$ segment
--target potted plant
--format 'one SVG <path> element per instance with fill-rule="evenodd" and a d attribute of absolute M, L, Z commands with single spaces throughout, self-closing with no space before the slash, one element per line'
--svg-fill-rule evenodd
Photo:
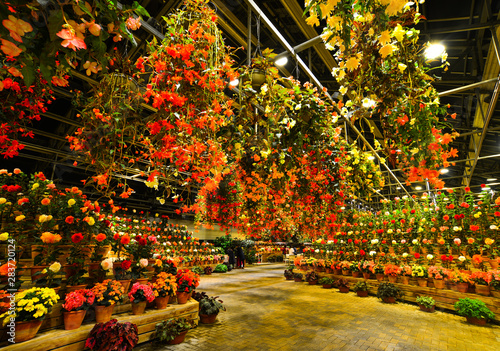
<path fill-rule="evenodd" d="M 397 265 L 389 264 L 387 264 L 384 269 L 384 274 L 388 276 L 388 278 L 389 282 L 394 283 L 398 282 L 397 281 L 398 275 L 399 275 L 401 271 L 401 267 Z"/>
<path fill-rule="evenodd" d="M 490 320 L 494 320 L 495 316 L 487 306 L 484 302 L 476 299 L 465 298 L 461 299 L 454 304 L 455 309 L 459 315 L 466 317 L 467 321 L 472 324 L 480 325 L 484 325 Z"/>
<path fill-rule="evenodd" d="M 14 309 L 9 310 L 0 316 L 0 319 L 3 321 L 4 325 L 11 322 L 12 318 L 15 320 L 15 341 L 16 343 L 25 341 L 33 338 L 37 333 L 42 323 L 43 319 L 50 311 L 52 307 L 56 304 L 60 297 L 55 293 L 54 289 L 35 287 L 16 294 L 15 299 L 16 303 Z"/>
<path fill-rule="evenodd" d="M 152 290 L 151 286 L 148 284 L 135 283 L 132 287 L 131 291 L 128 294 L 128 296 L 132 305 L 132 313 L 135 315 L 143 314 L 146 308 L 146 304 L 151 302 L 155 299 L 155 295 Z"/>
<path fill-rule="evenodd" d="M 228 271 L 228 267 L 226 265 L 222 264 L 217 264 L 213 271 L 215 273 L 226 273 Z"/>
<path fill-rule="evenodd" d="M 176 277 L 177 287 L 177 293 L 176 291 L 177 298 L 177 302 L 180 304 L 185 304 L 189 299 L 193 290 L 199 285 L 200 276 L 187 269 L 184 270 L 179 270 Z"/>
<path fill-rule="evenodd" d="M 340 278 L 335 282 L 335 286 L 339 289 L 339 292 L 344 293 L 348 293 L 349 291 L 349 283 L 346 279 L 342 278 Z"/>
<path fill-rule="evenodd" d="M 58 262 L 53 262 L 49 267 L 45 268 L 41 271 L 37 272 L 33 275 L 35 285 L 41 287 L 46 287 L 51 288 L 58 292 L 60 288 L 62 280 L 61 264 Z"/>
<path fill-rule="evenodd" d="M 383 281 L 385 276 L 384 272 L 385 270 L 385 266 L 380 263 L 378 263 L 373 266 L 372 267 L 372 273 L 375 274 L 377 280 L 379 281 Z"/>
<path fill-rule="evenodd" d="M 449 270 L 439 266 L 429 266 L 428 269 L 428 273 L 431 278 L 433 278 L 434 286 L 435 288 L 440 289 L 444 289 L 445 287 L 445 279 L 449 277 Z"/>
<path fill-rule="evenodd" d="M 401 265 L 400 277 L 401 275 L 402 284 L 409 285 L 409 280 L 412 275 L 412 267 L 408 265 L 403 265 L 402 267 Z"/>
<path fill-rule="evenodd" d="M 316 285 L 319 278 L 318 274 L 314 271 L 311 271 L 307 273 L 305 278 L 309 285 Z"/>
<path fill-rule="evenodd" d="M 360 266 L 359 262 L 358 262 L 355 261 L 350 264 L 350 270 L 352 274 L 353 277 L 360 277 L 361 273 Z"/>
<path fill-rule="evenodd" d="M 93 351 L 102 351 L 113 350 L 130 351 L 138 344 L 138 332 L 137 325 L 130 323 L 131 322 L 119 323 L 115 318 L 105 323 L 97 323 L 90 332 L 85 344 L 85 348 L 88 348 Z"/>
<path fill-rule="evenodd" d="M 293 275 L 295 283 L 296 282 L 302 282 L 303 278 L 303 277 L 302 273 L 294 273 Z"/>
<path fill-rule="evenodd" d="M 458 292 L 467 293 L 468 291 L 470 280 L 470 275 L 466 273 L 460 272 L 453 272 L 450 276 L 452 281 L 455 285 L 455 288 Z"/>
<path fill-rule="evenodd" d="M 199 275 L 203 274 L 204 272 L 203 268 L 200 266 L 193 266 L 191 269 L 193 272 Z"/>
<path fill-rule="evenodd" d="M 103 281 L 102 283 L 96 283 L 91 290 L 95 295 L 95 303 L 96 323 L 105 323 L 111 320 L 111 316 L 113 313 L 114 307 L 116 303 L 122 301 L 123 297 L 124 291 L 122 284 L 117 281 L 108 279 Z"/>
<path fill-rule="evenodd" d="M 489 285 L 490 285 L 490 291 L 492 295 L 493 296 L 498 298 L 499 296 L 500 298 L 500 270 L 493 270 L 495 271 L 491 271 L 492 277 L 492 279 Z"/>
<path fill-rule="evenodd" d="M 470 280 L 474 282 L 476 287 L 476 293 L 481 295 L 488 296 L 490 295 L 490 290 L 489 285 L 492 280 L 493 277 L 491 272 L 487 272 L 475 271 L 470 276 Z"/>
<path fill-rule="evenodd" d="M 218 314 L 221 310 L 226 311 L 225 307 L 222 300 L 217 300 L 219 296 L 211 297 L 207 296 L 205 292 L 197 293 L 193 293 L 193 298 L 199 302 L 199 308 L 200 322 L 204 324 L 213 324 Z"/>
<path fill-rule="evenodd" d="M 403 294 L 400 288 L 391 283 L 387 282 L 383 282 L 379 284 L 377 291 L 377 297 L 382 300 L 386 303 L 396 303 L 396 299 L 400 298 Z"/>
<path fill-rule="evenodd" d="M 371 275 L 373 271 L 373 266 L 374 268 L 375 264 L 373 261 L 369 261 L 365 260 L 360 263 L 360 269 L 363 274 L 364 279 L 370 279 Z"/>
<path fill-rule="evenodd" d="M 353 288 L 353 291 L 356 292 L 359 297 L 367 297 L 368 295 L 368 286 L 366 282 L 365 281 L 361 281 L 356 283 Z"/>
<path fill-rule="evenodd" d="M 319 279 L 318 283 L 322 285 L 324 287 L 322 288 L 328 289 L 332 288 L 333 285 L 335 281 L 335 279 L 328 277 L 324 277 L 320 279 Z"/>
<path fill-rule="evenodd" d="M 114 269 L 114 274 L 115 280 L 120 282 L 121 283 L 123 287 L 125 292 L 128 292 L 131 281 L 131 275 L 130 268 L 132 264 L 131 260 L 124 260 L 116 262 L 113 263 Z"/>
<path fill-rule="evenodd" d="M 157 309 L 162 309 L 166 308 L 169 302 L 170 297 L 174 297 L 176 295 L 177 289 L 176 277 L 174 275 L 162 272 L 157 275 L 156 281 L 152 285 L 152 289 L 154 293 L 155 297 L 155 301 Z"/>
<path fill-rule="evenodd" d="M 416 278 L 417 278 L 417 282 L 420 287 L 427 287 L 427 284 L 428 272 L 427 268 L 421 265 L 416 265 L 412 267 L 412 276 Z"/>
<path fill-rule="evenodd" d="M 204 270 L 204 274 L 207 275 L 211 275 L 213 270 L 211 266 L 207 266 L 202 270 Z"/>
<path fill-rule="evenodd" d="M 186 335 L 189 330 L 192 326 L 191 322 L 183 318 L 173 318 L 156 324 L 155 334 L 156 342 L 162 344 L 166 342 L 169 344 L 178 344 L 183 342 Z"/>
<path fill-rule="evenodd" d="M 284 275 L 287 281 L 288 280 L 292 280 L 293 278 L 293 270 L 287 269 L 284 270 Z"/>
<path fill-rule="evenodd" d="M 64 310 L 63 314 L 65 330 L 71 330 L 78 329 L 81 325 L 88 309 L 94 302 L 95 298 L 94 294 L 91 290 L 87 289 L 83 289 L 79 290 L 76 290 L 67 294 L 65 298 L 65 302 L 62 306 Z"/>
<path fill-rule="evenodd" d="M 435 301 L 432 297 L 428 296 L 417 296 L 416 301 L 422 311 L 433 313 L 435 309 Z"/>

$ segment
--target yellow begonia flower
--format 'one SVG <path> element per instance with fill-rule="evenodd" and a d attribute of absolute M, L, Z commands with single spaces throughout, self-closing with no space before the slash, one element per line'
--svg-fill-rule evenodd
<path fill-rule="evenodd" d="M 20 221 L 24 220 L 25 218 L 25 216 L 23 215 L 19 215 L 17 216 L 16 216 L 15 220 L 19 222 Z"/>
<path fill-rule="evenodd" d="M 392 34 L 400 43 L 403 40 L 406 33 L 406 32 L 399 23 L 394 30 Z"/>
<path fill-rule="evenodd" d="M 0 200 L 0 205 L 4 204 L 4 202 L 5 204 L 7 200 L 5 198 L 1 197 Z"/>
<path fill-rule="evenodd" d="M 69 207 L 73 206 L 76 202 L 74 199 L 69 199 L 68 201 L 68 205 Z"/>
<path fill-rule="evenodd" d="M 7 232 L 3 232 L 5 233 L 0 234 L 0 241 L 4 241 L 8 240 L 9 236 L 9 233 Z"/>
<path fill-rule="evenodd" d="M 38 188 L 39 187 L 39 183 L 34 183 L 32 187 L 32 190 L 34 190 Z"/>

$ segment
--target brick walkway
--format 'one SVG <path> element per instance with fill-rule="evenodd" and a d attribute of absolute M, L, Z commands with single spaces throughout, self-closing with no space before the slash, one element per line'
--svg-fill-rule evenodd
<path fill-rule="evenodd" d="M 255 266 L 226 273 L 202 277 L 198 291 L 205 291 L 210 295 L 219 295 L 226 305 L 228 310 L 219 314 L 216 325 L 200 325 L 188 333 L 184 343 L 173 346 L 160 346 L 149 343 L 136 348 L 141 351 L 166 350 L 184 351 L 189 350 L 203 351 L 260 350 L 409 350 L 451 350 L 500 351 L 500 325 L 480 327 L 467 324 L 464 317 L 438 311 L 432 314 L 422 312 L 414 305 L 399 303 L 395 305 L 382 304 L 376 297 L 359 298 L 352 292 L 343 295 L 335 289 L 326 289 L 292 281 L 285 281 L 283 274 L 284 265 Z"/>

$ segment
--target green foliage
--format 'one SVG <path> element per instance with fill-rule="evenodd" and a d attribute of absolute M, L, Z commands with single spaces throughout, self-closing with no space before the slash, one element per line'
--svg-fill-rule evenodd
<path fill-rule="evenodd" d="M 328 277 L 324 277 L 322 278 L 317 282 L 322 285 L 327 285 L 334 284 L 335 280 L 335 279 Z"/>
<path fill-rule="evenodd" d="M 227 235 L 219 237 L 217 237 L 214 241 L 214 246 L 223 248 L 225 253 L 227 253 L 227 249 L 232 246 L 233 242 L 233 238 L 232 240 L 231 234 L 227 234 Z"/>
<path fill-rule="evenodd" d="M 294 279 L 302 279 L 303 277 L 302 273 L 294 273 L 293 275 Z"/>
<path fill-rule="evenodd" d="M 195 266 L 191 268 L 191 272 L 192 271 L 197 274 L 202 275 L 200 274 L 204 273 L 204 271 L 202 267 L 200 266 Z"/>
<path fill-rule="evenodd" d="M 205 315 L 209 315 L 218 314 L 221 310 L 226 311 L 225 307 L 222 300 L 217 300 L 219 296 L 209 297 L 205 292 L 197 293 L 199 292 L 194 292 L 192 297 L 199 302 L 199 309 L 200 307 L 199 313 Z"/>
<path fill-rule="evenodd" d="M 283 262 L 283 255 L 281 254 L 270 254 L 268 257 L 268 262 Z"/>
<path fill-rule="evenodd" d="M 468 317 L 483 318 L 489 320 L 494 320 L 495 316 L 487 306 L 484 302 L 476 299 L 464 298 L 465 299 L 460 299 L 454 304 L 455 309 L 460 316 Z"/>
<path fill-rule="evenodd" d="M 377 298 L 382 299 L 389 297 L 400 298 L 404 295 L 400 288 L 391 283 L 386 282 L 382 282 L 381 284 L 380 282 L 377 292 Z"/>
<path fill-rule="evenodd" d="M 435 305 L 435 301 L 432 297 L 428 296 L 418 296 L 416 299 L 417 304 L 422 305 L 426 308 L 431 308 Z"/>
<path fill-rule="evenodd" d="M 317 281 L 319 278 L 318 274 L 316 272 L 312 271 L 311 271 L 307 273 L 305 278 L 307 282 L 313 281 Z"/>
<path fill-rule="evenodd" d="M 353 290 L 354 292 L 361 291 L 368 291 L 368 286 L 365 281 L 360 281 L 362 282 L 358 282 L 354 285 Z"/>
<path fill-rule="evenodd" d="M 192 326 L 190 322 L 184 318 L 175 319 L 174 317 L 170 319 L 156 324 L 155 334 L 156 342 L 159 343 L 163 343 L 168 342 L 172 340 L 176 337 L 182 332 L 186 330 L 189 330 Z"/>
<path fill-rule="evenodd" d="M 213 272 L 216 273 L 226 273 L 228 271 L 228 267 L 226 265 L 222 264 L 218 264 L 214 269 Z"/>
<path fill-rule="evenodd" d="M 254 264 L 256 261 L 257 260 L 255 254 L 256 256 L 256 251 L 253 247 L 247 248 L 245 247 L 243 248 L 245 256 L 245 260 L 247 264 Z"/>
<path fill-rule="evenodd" d="M 287 269 L 286 270 L 285 268 L 284 273 L 285 278 L 292 278 L 293 276 L 293 270 Z"/>
<path fill-rule="evenodd" d="M 341 288 L 347 288 L 349 287 L 349 283 L 346 279 L 342 278 L 339 278 L 335 283 L 336 287 L 340 289 Z"/>

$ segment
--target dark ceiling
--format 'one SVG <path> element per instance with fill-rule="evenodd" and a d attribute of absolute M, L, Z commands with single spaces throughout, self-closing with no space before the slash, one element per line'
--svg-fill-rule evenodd
<path fill-rule="evenodd" d="M 421 11 L 426 19 L 419 23 L 422 42 L 440 42 L 445 45 L 450 65 L 447 72 L 434 72 L 442 78 L 433 84 L 442 95 L 442 104 L 450 104 L 457 117 L 452 126 L 461 134 L 451 146 L 459 150 L 459 157 L 443 176 L 446 187 L 455 188 L 470 185 L 474 192 L 480 191 L 480 184 L 489 184 L 496 192 L 500 187 L 500 110 L 496 108 L 499 90 L 495 89 L 500 71 L 499 56 L 492 39 L 492 33 L 500 34 L 500 0 L 429 0 L 421 5 Z M 81 185 L 81 180 L 92 174 L 82 166 L 72 166 L 76 156 L 71 153 L 64 136 L 72 133 L 80 124 L 71 104 L 72 93 L 70 89 L 56 89 L 56 101 L 41 121 L 34 124 L 36 138 L 27 141 L 27 146 L 17 158 L 2 161 L 2 168 L 18 167 L 27 172 L 44 171 L 46 175 L 65 185 Z M 275 0 L 253 1 L 277 29 L 284 40 L 294 47 L 318 36 L 320 29 L 308 26 L 303 15 L 303 0 Z M 246 48 L 238 51 L 237 63 L 242 65 L 247 63 L 248 14 L 249 4 L 244 0 L 212 0 L 212 5 L 216 7 L 220 26 L 226 38 L 226 45 Z M 161 18 L 182 4 L 181 0 L 156 1 L 144 0 L 140 2 L 152 16 L 135 34 L 139 46 L 124 45 L 122 50 L 133 59 L 145 54 L 145 44 L 153 38 L 152 32 L 163 33 Z M 339 86 L 329 72 L 337 63 L 321 42 L 301 52 L 299 56 L 319 81 L 333 93 Z M 254 8 L 251 15 L 251 55 L 255 54 L 257 48 L 272 48 L 277 54 L 286 50 L 278 36 Z M 139 183 L 133 186 L 137 192 L 127 202 L 135 207 L 159 210 L 171 215 L 177 206 L 171 202 L 162 206 L 155 200 L 157 195 L 154 191 Z M 405 195 L 405 189 L 409 194 L 425 191 L 426 184 L 412 184 L 404 189 L 398 189 L 399 185 L 386 169 L 382 167 L 386 178 L 386 185 L 380 192 L 381 196 Z M 283 75 L 293 75 L 302 81 L 311 80 L 304 69 L 298 66 L 295 60 L 290 60 L 282 70 Z M 70 87 L 86 91 L 96 82 L 79 72 L 75 72 Z M 491 82 L 460 91 L 451 90 L 489 79 Z M 374 135 L 364 135 L 373 146 L 373 139 L 378 136 L 376 131 Z M 402 172 L 393 169 L 394 174 L 403 182 Z M 355 133 L 349 129 L 349 134 L 355 138 Z M 415 186 L 422 186 L 423 190 L 416 190 Z"/>

